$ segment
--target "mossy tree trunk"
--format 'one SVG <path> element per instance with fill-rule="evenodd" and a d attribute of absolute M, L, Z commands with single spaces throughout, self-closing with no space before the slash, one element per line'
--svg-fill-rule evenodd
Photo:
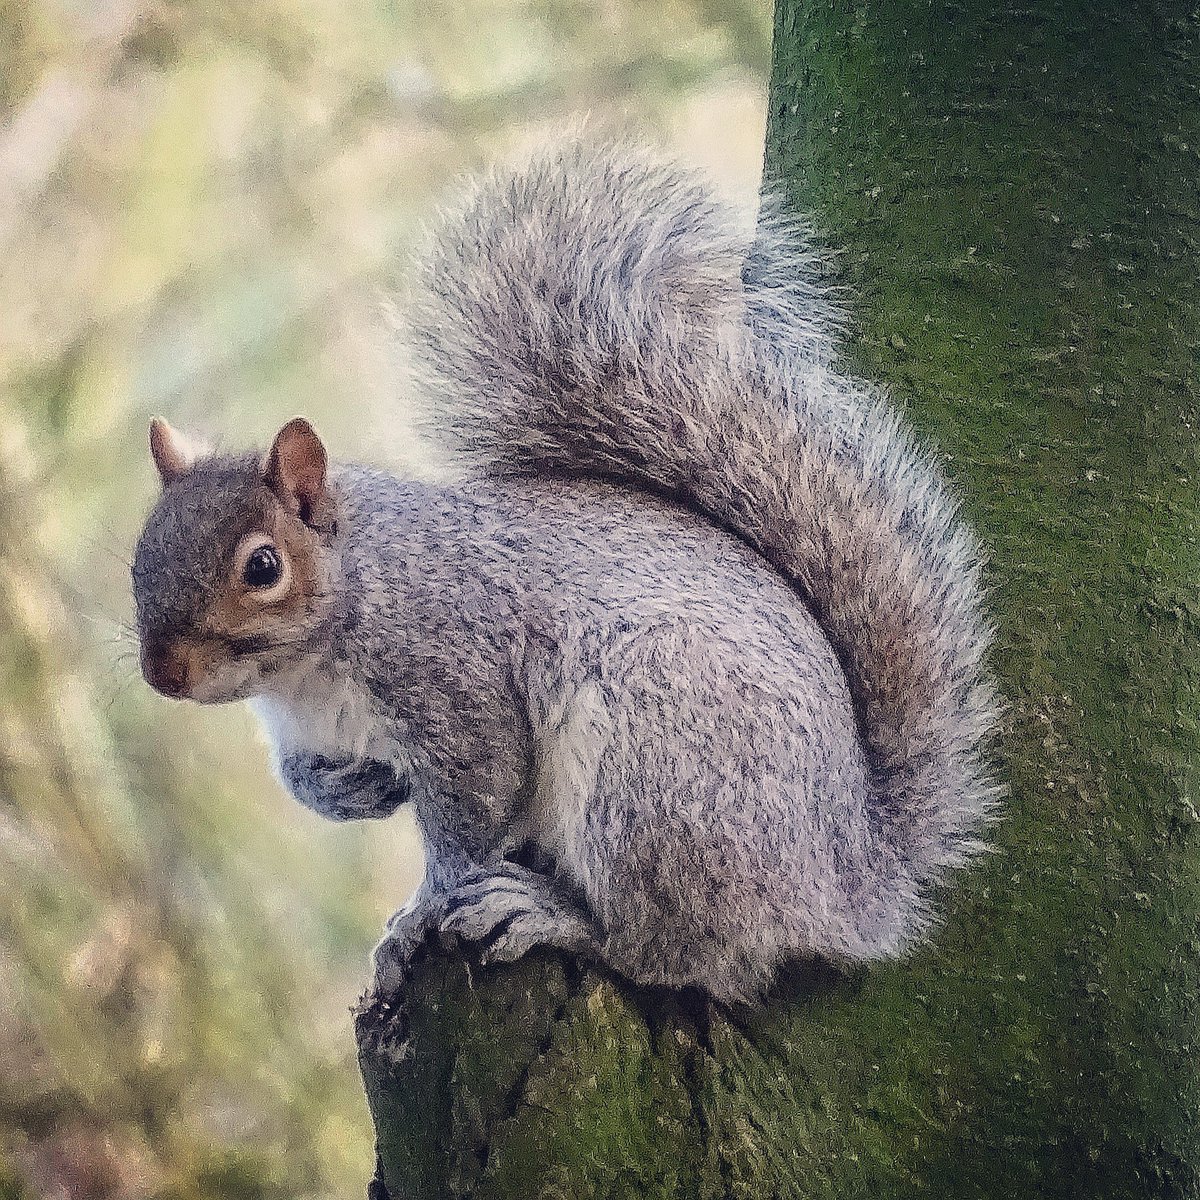
<path fill-rule="evenodd" d="M 990 550 L 1000 644 L 996 662 L 1012 712 L 1003 750 L 1014 793 L 995 854 L 957 883 L 936 943 L 903 964 L 849 976 L 821 972 L 784 981 L 763 1011 L 731 1022 L 684 999 L 645 994 L 548 956 L 496 971 L 432 953 L 416 972 L 405 1012 L 361 1014 L 360 1055 L 379 1131 L 382 1176 L 396 1200 L 412 1197 L 699 1197 L 1184 1197 L 1200 1193 L 1200 1089 L 1196 1059 L 1199 895 L 1196 798 L 1200 732 L 1197 457 L 1200 230 L 1200 18 L 1191 5 L 874 1 L 855 5 L 779 0 L 767 165 L 831 242 L 856 296 L 852 360 L 867 374 L 888 378 L 915 421 L 940 447 Z"/>

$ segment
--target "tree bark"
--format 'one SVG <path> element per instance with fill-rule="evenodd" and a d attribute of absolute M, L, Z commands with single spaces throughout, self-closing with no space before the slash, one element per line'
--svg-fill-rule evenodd
<path fill-rule="evenodd" d="M 1195 1064 L 1200 951 L 1197 809 L 1200 678 L 1196 475 L 1200 343 L 1200 21 L 1191 5 L 1026 3 L 780 0 L 777 7 L 767 169 L 834 247 L 855 299 L 850 355 L 858 369 L 886 380 L 940 449 L 991 554 L 1000 677 L 1011 707 L 1003 754 L 1013 793 L 993 856 L 958 879 L 945 898 L 946 920 L 931 946 L 898 965 L 848 975 L 818 967 L 781 982 L 763 1009 L 729 1020 L 692 998 L 648 993 L 547 954 L 498 970 L 434 951 L 418 965 L 402 1011 L 359 1013 L 360 1059 L 378 1131 L 382 1180 L 393 1197 L 729 1197 L 1186 1197 L 1200 1192 L 1200 1077 Z"/>

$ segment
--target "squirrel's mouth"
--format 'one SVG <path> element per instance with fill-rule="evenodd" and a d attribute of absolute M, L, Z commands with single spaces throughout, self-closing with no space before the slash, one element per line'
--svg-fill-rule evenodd
<path fill-rule="evenodd" d="M 194 688 L 186 698 L 201 704 L 216 704 L 234 702 L 253 698 L 263 690 L 263 682 L 260 673 L 254 670 L 242 670 L 236 679 L 208 677 L 198 680 Z"/>
<path fill-rule="evenodd" d="M 240 637 L 143 639 L 140 658 L 143 674 L 150 686 L 166 697 L 206 704 L 225 703 L 250 698 L 260 692 L 269 669 L 268 655 L 279 648 L 270 638 L 260 635 Z"/>

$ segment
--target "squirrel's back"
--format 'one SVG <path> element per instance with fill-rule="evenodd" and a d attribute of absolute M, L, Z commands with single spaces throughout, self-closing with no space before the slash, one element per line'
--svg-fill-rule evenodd
<path fill-rule="evenodd" d="M 359 604 L 366 592 L 374 613 L 390 598 L 398 609 L 395 620 L 362 622 L 363 629 L 400 647 L 403 634 L 393 626 L 412 625 L 414 638 L 427 640 L 433 622 L 472 621 L 476 627 L 448 635 L 457 655 L 468 641 L 508 628 L 552 634 L 561 643 L 567 634 L 552 628 L 557 615 L 569 616 L 575 637 L 584 631 L 609 638 L 665 622 L 691 621 L 730 640 L 751 641 L 779 659 L 798 647 L 809 654 L 821 629 L 805 606 L 796 604 L 788 582 L 745 542 L 677 503 L 599 480 L 548 480 L 532 478 L 475 481 L 470 485 L 417 483 L 358 465 L 342 465 L 333 471 L 341 513 L 340 550 L 346 604 Z M 486 604 L 469 603 L 470 595 L 486 597 Z M 365 650 L 378 656 L 379 645 Z"/>
<path fill-rule="evenodd" d="M 907 908 L 905 919 L 872 949 L 878 954 L 894 953 L 923 929 L 930 886 L 976 851 L 998 792 L 984 758 L 998 707 L 982 663 L 991 635 L 983 610 L 978 550 L 932 460 L 872 387 L 833 371 L 835 314 L 800 230 L 766 214 L 753 240 L 698 178 L 635 147 L 599 145 L 578 137 L 541 153 L 519 170 L 488 175 L 447 212 L 421 264 L 409 334 L 432 424 L 473 470 L 495 477 L 601 478 L 672 497 L 742 539 L 792 586 L 795 601 L 815 616 L 846 675 L 871 781 L 870 822 L 879 864 Z"/>

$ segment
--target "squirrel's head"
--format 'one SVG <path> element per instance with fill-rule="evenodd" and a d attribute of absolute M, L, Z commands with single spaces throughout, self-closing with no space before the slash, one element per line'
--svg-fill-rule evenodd
<path fill-rule="evenodd" d="M 237 457 L 198 454 L 166 422 L 156 418 L 150 425 L 150 449 L 162 483 L 162 493 L 140 536 L 132 569 L 143 673 L 150 684 L 164 695 L 208 703 L 242 699 L 263 692 L 273 676 L 298 662 L 330 611 L 337 560 L 337 503 L 327 484 L 325 448 L 308 422 L 298 417 L 282 427 L 265 459 L 256 454 Z"/>

